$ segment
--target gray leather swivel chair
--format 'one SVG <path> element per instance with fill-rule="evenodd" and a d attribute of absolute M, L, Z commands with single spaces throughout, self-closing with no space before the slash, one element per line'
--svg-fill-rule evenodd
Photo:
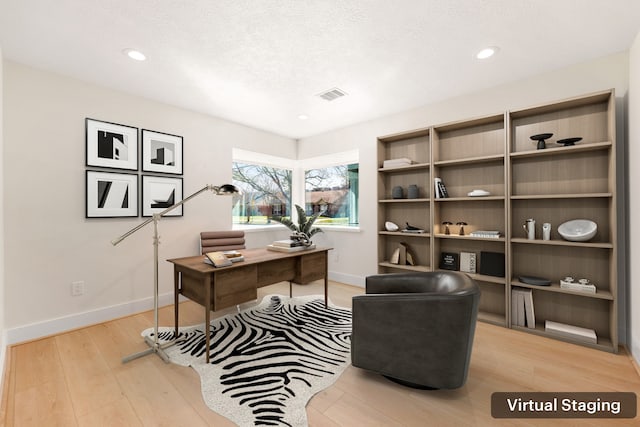
<path fill-rule="evenodd" d="M 420 272 L 376 275 L 366 277 L 366 294 L 353 297 L 352 365 L 361 368 L 379 373 L 399 383 L 413 387 L 436 389 L 452 389 L 461 387 L 466 381 L 472 348 L 480 295 L 479 287 L 468 275 L 457 272 Z"/>

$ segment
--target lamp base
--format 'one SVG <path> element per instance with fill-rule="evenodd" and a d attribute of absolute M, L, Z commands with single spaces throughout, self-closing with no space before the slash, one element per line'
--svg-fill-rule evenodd
<path fill-rule="evenodd" d="M 144 341 L 149 345 L 148 349 L 126 356 L 122 359 L 122 363 L 124 364 L 134 360 L 154 353 L 158 355 L 165 363 L 169 363 L 170 359 L 163 349 L 165 349 L 172 346 L 180 340 L 174 340 L 166 343 L 160 344 L 152 340 L 148 337 L 145 337 Z"/>

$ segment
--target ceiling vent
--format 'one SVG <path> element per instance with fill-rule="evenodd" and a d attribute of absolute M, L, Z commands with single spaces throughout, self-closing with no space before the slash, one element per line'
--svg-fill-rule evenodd
<path fill-rule="evenodd" d="M 327 101 L 332 101 L 336 99 L 347 95 L 346 92 L 345 92 L 340 89 L 336 88 L 331 89 L 316 95 L 323 99 Z"/>

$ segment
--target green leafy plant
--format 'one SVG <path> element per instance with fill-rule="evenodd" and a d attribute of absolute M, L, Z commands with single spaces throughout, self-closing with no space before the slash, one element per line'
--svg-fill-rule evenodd
<path fill-rule="evenodd" d="M 294 205 L 297 211 L 298 224 L 294 223 L 290 218 L 280 217 L 275 217 L 272 219 L 284 225 L 294 232 L 294 236 L 303 238 L 309 242 L 312 236 L 323 231 L 319 228 L 313 226 L 314 223 L 321 214 L 322 212 L 315 213 L 311 216 L 307 216 L 303 208 L 298 205 Z"/>

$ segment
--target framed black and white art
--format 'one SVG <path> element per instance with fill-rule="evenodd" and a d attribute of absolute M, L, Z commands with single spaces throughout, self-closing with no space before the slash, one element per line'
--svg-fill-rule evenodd
<path fill-rule="evenodd" d="M 86 171 L 86 218 L 138 217 L 138 175 L 134 174 L 96 171 Z"/>
<path fill-rule="evenodd" d="M 144 129 L 142 131 L 142 170 L 146 172 L 156 172 L 180 175 L 183 173 L 183 137 Z"/>
<path fill-rule="evenodd" d="M 138 128 L 129 126 L 86 118 L 85 120 L 86 138 L 86 166 L 104 167 L 131 170 L 138 170 Z"/>
<path fill-rule="evenodd" d="M 182 200 L 183 196 L 183 182 L 182 178 L 170 177 L 163 177 L 142 175 L 142 216 L 148 217 L 160 212 Z M 183 206 L 179 206 L 164 216 L 183 216 Z"/>

